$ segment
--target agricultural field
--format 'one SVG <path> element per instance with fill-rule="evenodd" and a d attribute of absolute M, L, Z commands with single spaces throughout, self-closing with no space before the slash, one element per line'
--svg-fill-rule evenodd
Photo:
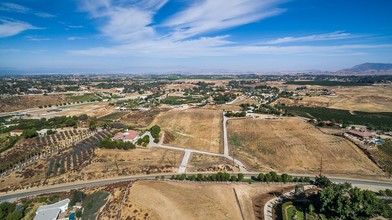
<path fill-rule="evenodd" d="M 71 102 L 88 102 L 90 101 L 99 99 L 99 97 L 92 93 L 86 94 L 80 94 L 76 93 L 78 94 L 67 94 L 66 97 L 66 101 Z"/>
<path fill-rule="evenodd" d="M 0 97 L 0 112 L 5 112 L 14 111 L 37 107 L 50 104 L 53 105 L 60 103 L 66 102 L 66 99 L 64 95 L 25 95 L 23 96 L 18 96 Z"/>
<path fill-rule="evenodd" d="M 124 116 L 125 116 L 130 113 L 127 111 L 118 111 L 111 113 L 102 117 L 100 117 L 100 120 L 105 121 L 115 121 L 120 119 Z"/>
<path fill-rule="evenodd" d="M 292 189 L 289 185 L 264 185 L 261 188 L 259 185 L 237 184 L 210 184 L 170 182 L 158 181 L 137 181 L 131 187 L 122 212 L 122 217 L 127 213 L 133 212 L 138 216 L 145 216 L 147 212 L 150 219 L 177 219 L 179 215 L 184 219 L 242 219 L 241 212 L 239 207 L 240 205 L 245 219 L 256 219 L 256 212 L 262 211 L 263 204 L 255 204 L 251 201 L 261 196 L 266 195 L 271 192 Z M 237 192 L 239 204 L 236 200 L 235 192 Z"/>
<path fill-rule="evenodd" d="M 354 124 L 357 125 L 366 125 L 370 127 L 385 130 L 390 130 L 392 125 L 392 112 L 377 112 L 372 113 L 368 112 L 362 112 L 343 110 L 332 109 L 328 108 L 316 107 L 301 107 L 294 106 L 290 107 L 280 107 L 293 115 L 324 120 L 330 120 L 334 119 L 335 121 L 350 125 Z"/>
<path fill-rule="evenodd" d="M 228 132 L 230 151 L 238 159 L 246 163 L 251 170 L 258 171 L 266 171 L 273 170 L 279 172 L 317 174 L 320 169 L 321 157 L 323 162 L 322 172 L 326 174 L 335 175 L 378 177 L 385 175 L 382 170 L 375 165 L 359 148 L 350 142 L 343 138 L 323 133 L 312 125 L 298 118 L 278 118 L 274 119 L 247 119 L 229 120 L 228 125 Z"/>
<path fill-rule="evenodd" d="M 155 120 L 157 116 L 166 112 L 170 110 L 167 108 L 153 108 L 145 111 L 140 110 L 138 111 L 133 111 L 126 115 L 127 116 L 122 117 L 122 123 L 139 129 L 143 129 L 151 126 L 153 121 Z"/>
<path fill-rule="evenodd" d="M 325 107 L 335 109 L 340 109 L 352 111 L 375 112 L 390 112 L 392 108 L 392 85 L 386 85 L 380 86 L 370 86 L 348 87 L 339 87 L 331 89 L 331 92 L 337 94 L 333 96 L 323 96 L 305 97 L 301 100 L 293 100 L 285 99 L 281 98 L 274 103 L 285 103 L 286 105 L 305 106 Z M 323 87 L 315 87 L 318 88 L 325 88 Z"/>
<path fill-rule="evenodd" d="M 376 148 L 370 149 L 368 150 L 371 155 L 385 170 L 387 172 L 392 176 L 392 141 L 390 140 L 389 140 L 384 143 L 380 145 Z"/>
<path fill-rule="evenodd" d="M 191 109 L 185 110 L 173 109 L 173 110 L 160 114 L 153 123 L 159 125 L 165 134 L 164 144 L 174 146 L 187 148 L 217 153 L 220 153 L 221 143 L 222 117 L 222 113 L 218 111 L 202 109 Z"/>

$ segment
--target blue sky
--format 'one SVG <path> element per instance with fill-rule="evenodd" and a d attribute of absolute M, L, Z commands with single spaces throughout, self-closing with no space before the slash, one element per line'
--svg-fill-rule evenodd
<path fill-rule="evenodd" d="M 111 72 L 146 73 L 177 71 L 207 72 L 212 71 L 274 71 L 337 70 L 366 62 L 392 62 L 392 1 L 388 0 L 224 0 L 63 0 L 59 1 L 47 0 L 5 0 L 0 3 L 0 69 L 34 72 L 83 72 L 107 73 Z"/>

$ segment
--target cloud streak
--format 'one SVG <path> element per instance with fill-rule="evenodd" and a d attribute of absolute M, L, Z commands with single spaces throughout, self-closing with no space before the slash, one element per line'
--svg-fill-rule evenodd
<path fill-rule="evenodd" d="M 185 39 L 203 34 L 214 32 L 239 26 L 257 21 L 283 13 L 285 10 L 277 7 L 278 4 L 283 2 L 278 0 L 266 0 L 262 1 L 258 0 L 234 0 L 230 1 L 224 0 L 206 0 L 202 1 L 196 1 L 188 8 L 176 14 L 164 22 L 163 26 L 173 29 L 174 31 L 171 36 L 173 39 L 178 40 Z"/>
<path fill-rule="evenodd" d="M 18 34 L 27 30 L 32 30 L 41 29 L 43 28 L 39 28 L 32 25 L 31 24 L 20 21 L 12 21 L 1 19 L 0 20 L 0 38 L 3 38 L 13 36 Z"/>
<path fill-rule="evenodd" d="M 326 34 L 311 35 L 299 37 L 284 37 L 262 43 L 265 44 L 281 44 L 285 43 L 302 42 L 321 41 L 339 40 L 357 37 L 359 37 L 345 32 L 339 31 L 335 31 L 337 32 L 325 33 Z"/>
<path fill-rule="evenodd" d="M 49 18 L 56 17 L 55 15 L 44 12 L 39 11 L 14 3 L 5 2 L 0 4 L 0 11 L 3 11 L 12 13 L 31 14 L 32 14 L 39 17 L 45 18 Z"/>

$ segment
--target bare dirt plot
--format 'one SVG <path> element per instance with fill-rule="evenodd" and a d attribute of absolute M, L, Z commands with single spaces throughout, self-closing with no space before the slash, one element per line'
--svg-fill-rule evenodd
<path fill-rule="evenodd" d="M 296 118 L 281 118 L 279 119 L 251 119 L 231 120 L 228 122 L 229 140 L 229 144 L 232 149 L 240 160 L 244 161 L 253 170 L 274 170 L 280 172 L 303 173 L 315 173 L 319 172 L 321 156 L 323 159 L 323 173 L 329 174 L 344 175 L 374 176 L 383 174 L 383 172 L 355 145 L 343 138 L 331 135 L 325 134 L 303 120 Z"/>
<path fill-rule="evenodd" d="M 220 151 L 221 143 L 222 114 L 220 111 L 216 111 L 203 109 L 190 109 L 184 110 L 174 109 L 159 115 L 153 123 L 158 124 L 165 133 L 172 137 L 170 141 L 163 142 L 168 145 L 181 147 L 217 153 Z"/>
<path fill-rule="evenodd" d="M 148 174 L 155 173 L 176 172 L 182 160 L 183 152 L 156 148 L 152 149 L 144 149 L 139 148 L 127 151 L 105 149 L 99 149 L 95 150 L 95 154 L 91 163 L 78 174 L 86 179 L 94 179 L 106 177 L 112 177 L 120 175 Z"/>
<path fill-rule="evenodd" d="M 37 107 L 50 104 L 54 106 L 55 104 L 66 102 L 65 96 L 63 95 L 26 95 L 22 96 L 16 96 L 4 97 L 0 97 L 0 112 L 3 112 L 14 111 Z"/>
<path fill-rule="evenodd" d="M 255 197 L 265 194 L 272 191 L 279 191 L 288 186 L 264 185 L 226 184 L 209 184 L 187 183 L 182 183 L 158 181 L 138 181 L 133 184 L 128 197 L 124 211 L 137 207 L 144 210 L 144 213 L 148 213 L 155 219 L 242 219 L 241 213 L 239 205 L 244 212 L 244 219 L 255 219 L 254 211 L 255 207 L 252 201 Z M 237 192 L 240 205 L 237 203 L 234 191 L 234 187 Z"/>
<path fill-rule="evenodd" d="M 144 111 L 133 111 L 122 118 L 122 123 L 132 126 L 136 128 L 142 129 L 150 126 L 151 124 L 156 118 L 159 114 L 166 112 L 170 109 L 167 108 L 155 108 Z"/>
<path fill-rule="evenodd" d="M 201 172 L 205 171 L 214 172 L 224 171 L 229 172 L 239 172 L 239 169 L 234 165 L 233 167 L 233 161 L 231 161 L 223 157 L 200 154 L 192 153 L 187 168 L 187 172 Z"/>

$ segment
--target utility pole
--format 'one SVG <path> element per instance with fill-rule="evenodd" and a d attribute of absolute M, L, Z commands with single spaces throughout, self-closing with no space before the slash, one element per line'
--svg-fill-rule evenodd
<path fill-rule="evenodd" d="M 321 155 L 320 167 L 320 171 L 319 176 L 322 176 L 323 160 L 323 158 Z"/>

